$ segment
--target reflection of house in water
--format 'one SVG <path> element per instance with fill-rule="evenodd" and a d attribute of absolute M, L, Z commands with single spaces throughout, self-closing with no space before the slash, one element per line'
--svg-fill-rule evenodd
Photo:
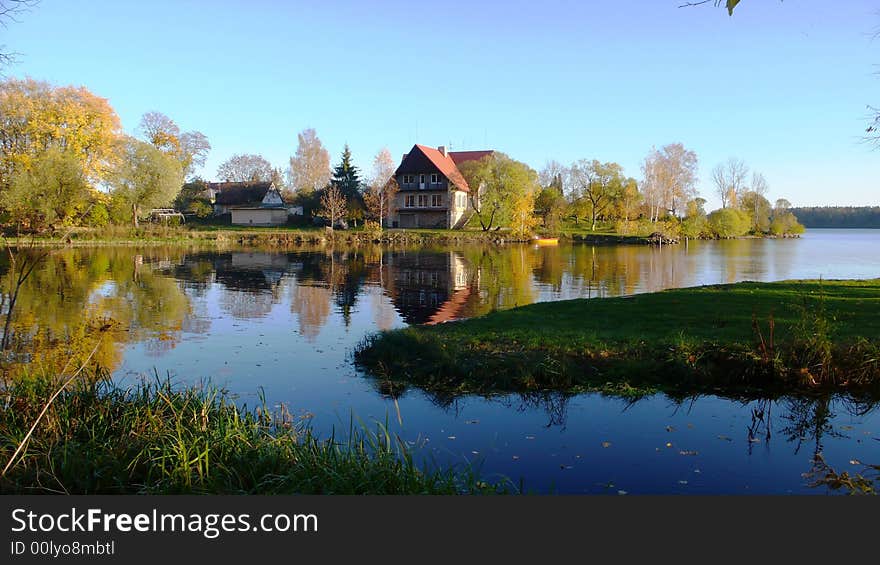
<path fill-rule="evenodd" d="M 429 252 L 393 252 L 385 255 L 384 260 L 393 280 L 388 289 L 393 303 L 405 322 L 409 324 L 433 324 L 457 319 L 470 293 L 466 263 L 462 255 L 456 252 L 433 253 Z"/>
<path fill-rule="evenodd" d="M 234 253 L 218 255 L 214 262 L 216 273 L 216 280 L 231 290 L 252 291 L 264 291 L 274 289 L 282 279 L 284 275 L 291 271 L 291 264 L 286 255 L 281 254 L 257 252 L 238 252 Z"/>

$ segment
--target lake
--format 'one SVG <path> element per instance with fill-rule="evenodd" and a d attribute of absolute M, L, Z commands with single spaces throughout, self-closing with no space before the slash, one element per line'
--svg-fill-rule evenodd
<path fill-rule="evenodd" d="M 819 451 L 836 470 L 859 471 L 861 463 L 880 463 L 880 416 L 875 406 L 840 398 L 738 400 L 713 396 L 674 399 L 661 395 L 634 401 L 595 394 L 436 398 L 416 388 L 388 391 L 352 366 L 351 351 L 369 333 L 411 324 L 440 323 L 540 301 L 608 297 L 705 284 L 808 278 L 872 278 L 880 276 L 880 230 L 810 230 L 802 239 L 701 241 L 659 248 L 634 245 L 598 246 L 575 244 L 552 247 L 512 246 L 307 248 L 285 252 L 188 250 L 181 247 L 110 247 L 55 250 L 24 285 L 16 308 L 14 348 L 23 353 L 14 359 L 22 370 L 54 370 L 89 353 L 121 383 L 167 375 L 182 384 L 211 381 L 235 393 L 241 402 L 253 405 L 262 393 L 273 406 L 283 405 L 321 433 L 346 432 L 352 422 L 381 422 L 406 441 L 428 465 L 475 465 L 484 479 L 507 478 L 529 491 L 575 493 L 824 493 L 804 477 Z M 0 261 L 0 273 L 8 277 L 8 257 Z"/>

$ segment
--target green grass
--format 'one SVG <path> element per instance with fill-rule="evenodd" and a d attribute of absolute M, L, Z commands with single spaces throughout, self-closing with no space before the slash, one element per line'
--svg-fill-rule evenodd
<path fill-rule="evenodd" d="M 597 390 L 614 394 L 640 395 L 660 390 L 678 394 L 706 392 L 746 394 L 804 392 L 822 388 L 876 394 L 880 388 L 880 280 L 863 281 L 792 281 L 773 283 L 747 283 L 672 290 L 629 297 L 542 303 L 490 314 L 480 318 L 430 327 L 412 327 L 374 335 L 363 342 L 354 354 L 357 362 L 382 380 L 416 385 L 435 392 L 488 394 L 548 390 L 566 392 Z"/>
<path fill-rule="evenodd" d="M 213 388 L 174 388 L 165 381 L 125 389 L 105 381 L 80 385 L 59 395 L 12 466 L 0 480 L 0 493 L 58 493 L 81 494 L 115 493 L 306 494 L 442 494 L 503 492 L 506 488 L 479 482 L 470 468 L 435 470 L 421 469 L 402 442 L 388 434 L 385 427 L 352 426 L 346 440 L 321 439 L 285 412 L 269 410 L 263 405 L 255 409 L 239 408 L 223 391 Z M 21 380 L 0 392 L 0 466 L 5 465 L 26 435 L 53 391 L 48 382 Z"/>
<path fill-rule="evenodd" d="M 82 245 L 86 246 L 105 245 L 132 245 L 173 244 L 215 247 L 286 247 L 307 244 L 322 244 L 331 240 L 355 244 L 380 242 L 385 243 L 493 243 L 501 239 L 508 242 L 516 241 L 508 231 L 498 231 L 434 229 L 386 229 L 380 232 L 366 231 L 363 226 L 329 232 L 324 227 L 302 226 L 239 226 L 194 223 L 181 226 L 168 226 L 145 224 L 138 228 L 127 226 L 110 226 L 103 228 L 77 228 L 35 235 L 8 236 L 1 243 L 12 245 Z"/>

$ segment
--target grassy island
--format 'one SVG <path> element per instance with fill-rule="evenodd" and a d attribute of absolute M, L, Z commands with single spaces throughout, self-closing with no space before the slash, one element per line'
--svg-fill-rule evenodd
<path fill-rule="evenodd" d="M 877 396 L 880 388 L 880 280 L 855 281 L 790 281 L 771 283 L 744 283 L 681 289 L 609 299 L 582 299 L 529 305 L 468 320 L 429 327 L 413 327 L 377 334 L 365 340 L 354 353 L 356 361 L 379 379 L 445 394 L 469 393 L 486 394 L 545 391 L 572 392 L 596 391 L 637 395 L 660 391 L 671 393 L 772 394 L 805 393 L 830 390 Z"/>

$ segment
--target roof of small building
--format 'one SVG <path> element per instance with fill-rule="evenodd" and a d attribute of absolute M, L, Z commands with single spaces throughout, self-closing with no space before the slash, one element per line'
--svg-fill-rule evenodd
<path fill-rule="evenodd" d="M 219 183 L 207 183 L 208 187 L 217 191 L 215 202 L 220 205 L 230 206 L 253 205 L 259 205 L 265 197 L 267 193 L 275 188 L 273 182 L 221 182 Z"/>

